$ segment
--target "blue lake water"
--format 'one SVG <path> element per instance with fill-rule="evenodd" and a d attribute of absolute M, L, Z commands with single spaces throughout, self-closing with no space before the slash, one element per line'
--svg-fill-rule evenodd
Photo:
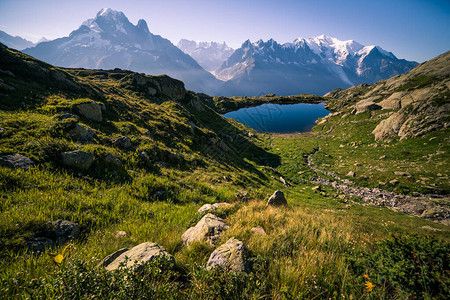
<path fill-rule="evenodd" d="M 282 105 L 278 104 L 263 104 L 259 106 L 239 109 L 239 110 L 227 113 L 222 116 L 234 119 L 254 129 L 259 132 L 280 133 L 306 132 L 311 130 L 318 118 L 328 115 L 330 112 L 324 108 L 324 103 L 314 104 L 299 103 L 297 104 L 286 104 Z"/>

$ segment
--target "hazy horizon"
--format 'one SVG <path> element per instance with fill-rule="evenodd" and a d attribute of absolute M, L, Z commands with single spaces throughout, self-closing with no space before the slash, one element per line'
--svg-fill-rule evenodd
<path fill-rule="evenodd" d="M 328 0 L 319 5 L 303 1 L 281 1 L 276 3 L 269 1 L 240 1 L 214 2 L 202 0 L 188 3 L 178 0 L 165 3 L 150 1 L 144 3 L 134 0 L 124 3 L 118 0 L 106 1 L 90 1 L 82 0 L 74 2 L 47 0 L 37 1 L 27 0 L 20 1 L 0 0 L 0 29 L 14 36 L 19 36 L 35 42 L 44 37 L 51 39 L 67 36 L 87 19 L 95 17 L 97 12 L 106 7 L 123 12 L 134 25 L 140 19 L 146 20 L 151 32 L 168 39 L 175 45 L 182 39 L 211 42 L 223 42 L 235 49 L 248 39 L 252 41 L 273 39 L 281 44 L 292 41 L 298 37 L 307 38 L 324 34 L 343 40 L 354 40 L 365 45 L 377 45 L 401 58 L 421 62 L 428 60 L 450 49 L 450 4 L 445 1 L 383 1 L 371 2 L 343 1 L 339 2 Z"/>

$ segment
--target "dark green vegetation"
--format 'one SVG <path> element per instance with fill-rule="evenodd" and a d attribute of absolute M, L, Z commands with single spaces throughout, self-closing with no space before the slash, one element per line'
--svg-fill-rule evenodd
<path fill-rule="evenodd" d="M 307 156 L 313 152 L 316 165 L 344 177 L 351 170 L 356 169 L 356 177 L 351 179 L 363 186 L 377 186 L 383 181 L 383 188 L 411 194 L 415 192 L 448 193 L 448 129 L 431 131 L 417 138 L 376 142 L 371 134 L 383 110 L 344 117 L 336 115 L 316 127 L 312 133 L 288 135 L 259 135 L 240 124 L 223 118 L 214 110 L 242 104 L 216 104 L 218 99 L 185 91 L 181 82 L 165 77 L 152 77 L 121 70 L 71 70 L 52 67 L 15 51 L 0 46 L 0 83 L 5 84 L 0 91 L 0 155 L 19 153 L 32 159 L 37 164 L 28 171 L 0 167 L 0 298 L 178 298 L 182 299 L 273 298 L 299 299 L 382 298 L 410 297 L 443 299 L 448 295 L 450 230 L 444 225 L 384 208 L 367 205 L 358 198 L 339 193 L 329 185 L 315 190 L 309 180 L 317 175 L 307 166 Z M 203 203 L 230 202 L 234 206 L 216 212 L 230 227 L 219 240 L 219 245 L 233 236 L 243 241 L 249 252 L 249 274 L 231 274 L 219 270 L 205 271 L 205 264 L 214 247 L 206 243 L 195 243 L 187 247 L 182 245 L 181 234 L 202 217 L 195 212 Z M 126 269 L 110 272 L 95 268 L 100 259 L 120 248 L 133 246 L 146 241 L 157 242 L 175 256 L 175 264 L 157 259 L 138 272 Z M 36 237 L 53 238 L 46 222 L 62 219 L 80 223 L 81 233 L 73 243 L 71 254 L 60 266 L 56 266 L 48 255 L 29 252 L 28 242 Z M 87 171 L 62 165 L 61 152 L 80 149 L 93 155 L 94 161 Z M 79 104 L 93 102 L 103 106 L 101 122 L 82 117 L 78 120 L 65 112 L 80 115 Z M 277 189 L 284 190 L 289 206 L 282 208 L 265 207 L 267 196 Z M 71 133 L 78 126 L 91 129 L 96 134 L 84 141 Z M 130 137 L 131 145 L 123 147 L 115 141 L 122 136 Z M 257 235 L 250 230 L 260 225 L 268 235 Z M 394 175 L 397 170 L 410 172 L 411 177 Z M 55 253 L 62 250 L 62 245 L 45 251 Z M 279 181 L 280 175 L 292 186 L 286 187 Z M 114 234 L 118 230 L 126 231 L 127 236 L 121 237 Z M 396 186 L 387 184 L 392 178 L 400 181 Z M 370 292 L 365 285 L 368 281 L 375 286 Z M 106 157 L 113 154 L 120 163 Z"/>

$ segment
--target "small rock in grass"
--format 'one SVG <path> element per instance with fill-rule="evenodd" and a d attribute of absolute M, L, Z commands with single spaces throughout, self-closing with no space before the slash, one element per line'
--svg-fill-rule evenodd
<path fill-rule="evenodd" d="M 50 239 L 45 237 L 34 237 L 27 241 L 27 244 L 26 242 L 28 249 L 32 252 L 45 252 L 46 249 L 49 249 L 53 247 L 53 240 Z"/>
<path fill-rule="evenodd" d="M 53 230 L 55 234 L 57 239 L 56 242 L 61 245 L 66 243 L 71 240 L 77 238 L 80 232 L 80 228 L 78 224 L 66 220 L 58 219 L 58 220 L 51 222 L 47 222 L 47 223 Z"/>
<path fill-rule="evenodd" d="M 91 166 L 94 160 L 94 156 L 90 153 L 79 150 L 77 150 L 73 151 L 63 152 L 61 155 L 61 160 L 62 164 L 66 166 L 83 170 L 88 170 Z"/>
<path fill-rule="evenodd" d="M 349 171 L 346 176 L 351 177 L 355 177 L 355 172 L 353 171 Z"/>
<path fill-rule="evenodd" d="M 120 136 L 122 137 L 116 138 L 117 139 L 113 140 L 113 144 L 118 147 L 122 149 L 131 149 L 132 147 L 131 139 L 125 136 Z"/>
<path fill-rule="evenodd" d="M 9 167 L 7 168 L 15 169 L 19 168 L 26 171 L 30 168 L 34 166 L 34 162 L 29 158 L 23 155 L 22 155 L 15 153 L 16 154 L 0 155 L 0 166 Z"/>
<path fill-rule="evenodd" d="M 259 226 L 251 228 L 251 231 L 256 234 L 263 235 L 263 236 L 267 235 L 265 231 L 261 226 Z"/>
<path fill-rule="evenodd" d="M 114 233 L 114 237 L 117 238 L 124 238 L 128 236 L 127 232 L 123 231 L 119 230 L 121 231 L 117 231 Z"/>
<path fill-rule="evenodd" d="M 276 206 L 287 205 L 287 202 L 283 192 L 279 190 L 276 190 L 273 195 L 268 199 L 267 206 Z"/>
<path fill-rule="evenodd" d="M 201 208 L 196 212 L 201 213 L 209 211 L 214 211 L 222 207 L 225 207 L 231 205 L 228 203 L 216 203 L 212 204 L 206 204 L 201 207 Z"/>
<path fill-rule="evenodd" d="M 399 181 L 395 179 L 388 182 L 392 185 L 395 185 L 399 184 Z"/>

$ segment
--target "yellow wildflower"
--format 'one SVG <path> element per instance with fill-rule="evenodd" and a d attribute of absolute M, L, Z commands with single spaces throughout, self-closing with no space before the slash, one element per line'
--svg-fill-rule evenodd
<path fill-rule="evenodd" d="M 49 253 L 48 254 L 57 265 L 60 266 L 60 265 L 64 260 L 64 259 L 68 257 L 70 253 L 70 250 L 66 255 L 66 251 L 71 244 L 67 244 L 60 253 L 55 254 Z"/>
<path fill-rule="evenodd" d="M 368 280 L 365 284 L 367 291 L 370 292 L 373 290 L 374 286 L 375 285 L 370 282 Z"/>
<path fill-rule="evenodd" d="M 366 274 L 364 274 L 363 277 L 368 280 L 369 278 L 370 277 Z"/>

